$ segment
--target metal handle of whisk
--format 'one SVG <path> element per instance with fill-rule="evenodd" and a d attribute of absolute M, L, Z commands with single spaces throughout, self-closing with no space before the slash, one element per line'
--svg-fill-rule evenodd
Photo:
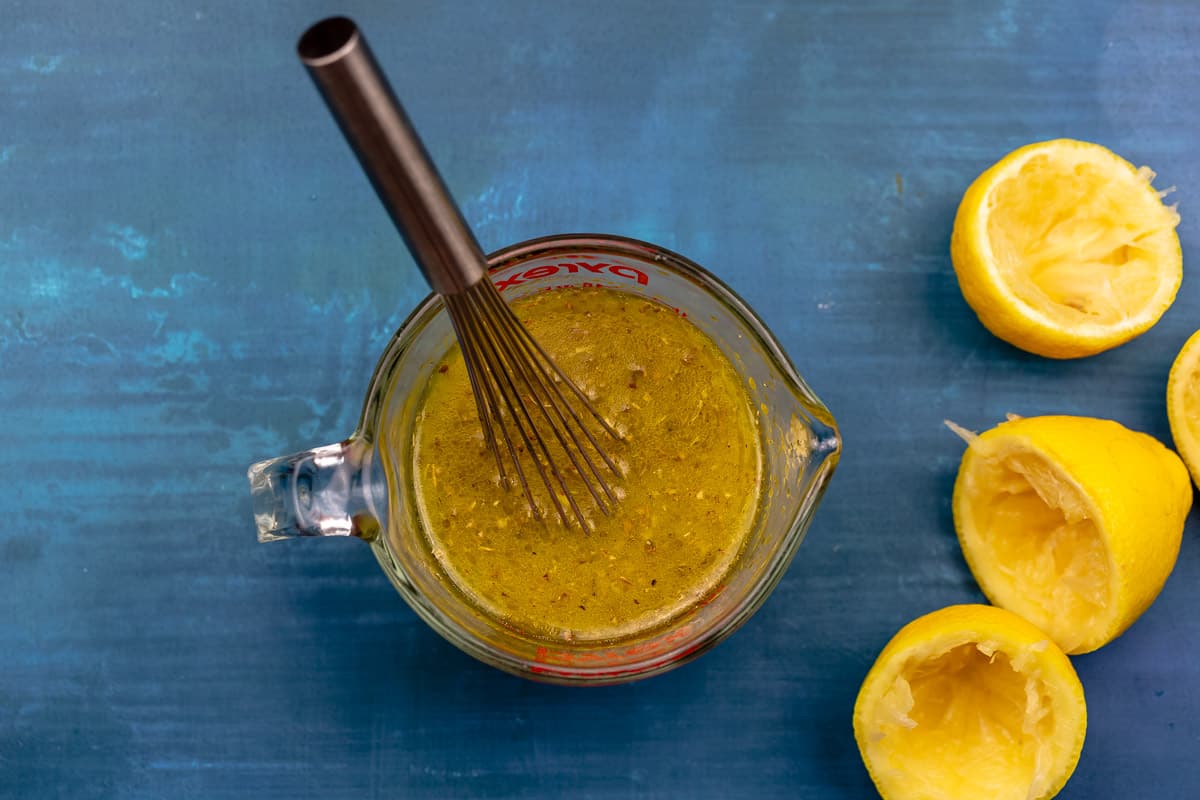
<path fill-rule="evenodd" d="M 380 68 L 356 23 L 346 17 L 333 17 L 317 22 L 302 35 L 296 50 L 431 287 L 442 296 L 458 294 L 475 284 L 486 275 L 486 258 Z"/>

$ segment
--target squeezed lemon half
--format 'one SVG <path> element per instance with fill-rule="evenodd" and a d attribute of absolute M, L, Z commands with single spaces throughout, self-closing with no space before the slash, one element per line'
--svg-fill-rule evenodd
<path fill-rule="evenodd" d="M 970 797 L 991 800 L 1038 800 L 1055 796 L 1075 769 L 1086 733 L 1086 706 L 1082 686 L 1068 658 L 1043 632 L 1011 612 L 985 605 L 960 605 L 941 609 L 913 621 L 900 630 L 882 651 L 862 684 L 854 710 L 854 731 L 860 752 L 877 789 L 885 800 L 963 800 Z"/>
<path fill-rule="evenodd" d="M 953 426 L 969 442 L 958 472 L 953 498 L 954 521 L 964 556 L 981 589 L 993 603 L 1018 614 L 1046 632 L 1068 654 L 1093 651 L 1123 633 L 1155 600 L 1176 562 L 1185 520 L 1193 499 L 1187 470 L 1177 455 L 1153 438 L 1107 420 L 1066 416 L 1014 418 L 978 436 Z"/>
<path fill-rule="evenodd" d="M 1170 427 L 1177 450 L 1189 468 L 1194 482 L 1200 488 L 1200 329 L 1187 340 L 1174 361 L 1168 380 L 1167 405 Z"/>
<path fill-rule="evenodd" d="M 1152 326 L 1172 303 L 1182 279 L 1182 256 L 1176 229 L 1180 217 L 1153 186 L 1154 171 L 1137 167 L 1100 145 L 1065 138 L 1028 145 L 1005 156 L 971 183 L 958 208 L 951 240 L 951 257 L 964 298 L 989 330 L 1014 346 L 1054 359 L 1091 355 L 1127 342 Z"/>

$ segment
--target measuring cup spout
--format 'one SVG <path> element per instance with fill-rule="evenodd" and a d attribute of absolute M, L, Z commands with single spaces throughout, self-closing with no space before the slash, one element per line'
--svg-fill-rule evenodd
<path fill-rule="evenodd" d="M 365 448 L 352 439 L 343 442 L 257 463 L 249 468 L 248 473 L 259 542 L 305 536 L 355 536 L 369 541 L 379 534 L 380 525 L 370 506 L 363 479 Z"/>

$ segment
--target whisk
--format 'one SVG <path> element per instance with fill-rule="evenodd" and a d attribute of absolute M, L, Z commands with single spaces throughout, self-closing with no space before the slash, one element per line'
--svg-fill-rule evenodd
<path fill-rule="evenodd" d="M 550 452 L 563 453 L 598 508 L 606 515 L 617 498 L 604 476 L 604 469 L 619 477 L 622 473 L 584 421 L 589 415 L 610 438 L 621 437 L 594 407 L 584 392 L 557 367 L 542 347 L 532 338 L 487 276 L 485 256 L 450 195 L 354 21 L 335 16 L 314 24 L 299 40 L 298 53 L 432 289 L 444 299 L 462 353 L 487 446 L 495 460 L 503 486 L 512 485 L 506 464 L 510 464 L 534 516 L 541 516 L 519 455 L 527 454 L 564 525 L 571 525 L 563 500 L 585 532 L 590 527 L 568 480 L 569 473 Z"/>

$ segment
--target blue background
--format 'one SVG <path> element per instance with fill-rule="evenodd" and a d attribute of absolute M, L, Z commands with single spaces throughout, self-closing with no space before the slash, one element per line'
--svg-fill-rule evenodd
<path fill-rule="evenodd" d="M 969 181 L 1012 147 L 1064 135 L 1101 142 L 1180 188 L 1184 259 L 1200 251 L 1194 199 L 1200 186 L 1200 14 L 1191 0 L 1040 2 L 364 2 L 23 2 L 7 2 L 0 46 L 0 586 L 0 797 L 293 797 L 864 798 L 875 796 L 851 737 L 850 713 L 860 680 L 887 639 L 910 618 L 950 603 L 981 600 L 955 541 L 948 501 L 962 446 L 941 420 L 983 430 L 1012 412 L 1108 416 L 1170 442 L 1163 397 L 1170 361 L 1200 320 L 1200 282 L 1190 275 L 1163 321 L 1125 348 L 1065 364 L 1023 354 L 987 334 L 960 297 L 947 253 L 954 210 Z M 594 230 L 639 237 L 673 248 L 714 270 L 760 311 L 844 428 L 845 457 L 796 561 L 767 605 L 729 641 L 690 666 L 636 685 L 585 690 L 535 685 L 479 665 L 420 624 L 356 540 L 256 544 L 244 470 L 251 461 L 337 440 L 352 430 L 373 364 L 392 331 L 427 290 L 292 52 L 306 25 L 336 11 L 360 21 L 486 249 L 547 233 Z M 1074 661 L 1086 688 L 1091 722 L 1082 759 L 1062 798 L 1187 798 L 1200 792 L 1200 532 L 1192 515 L 1175 572 L 1156 604 L 1120 641 Z"/>

